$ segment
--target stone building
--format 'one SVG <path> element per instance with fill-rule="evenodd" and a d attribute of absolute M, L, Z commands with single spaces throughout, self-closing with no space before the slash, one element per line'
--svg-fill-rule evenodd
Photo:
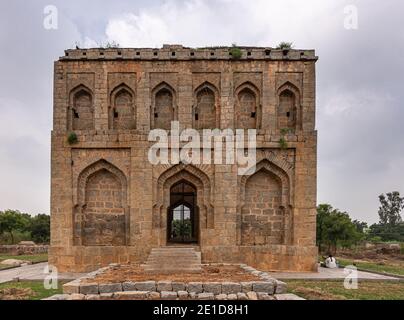
<path fill-rule="evenodd" d="M 241 57 L 234 56 L 235 51 L 224 47 L 195 49 L 166 44 L 162 49 L 84 49 L 68 50 L 54 65 L 54 105 L 51 166 L 51 237 L 50 260 L 61 271 L 89 271 L 110 263 L 145 262 L 152 248 L 174 245 L 193 246 L 200 250 L 203 262 L 242 262 L 263 270 L 309 271 L 316 269 L 317 249 L 315 245 L 316 215 L 316 163 L 317 133 L 315 129 L 315 63 L 317 59 L 313 50 L 278 50 L 270 48 L 241 47 Z M 148 140 L 149 130 L 156 128 L 169 129 L 172 120 L 179 121 L 181 128 L 207 129 L 212 128 L 257 129 L 256 172 L 251 175 L 237 175 L 237 164 L 213 164 L 189 165 L 151 164 L 148 160 L 148 150 L 153 143 Z"/>

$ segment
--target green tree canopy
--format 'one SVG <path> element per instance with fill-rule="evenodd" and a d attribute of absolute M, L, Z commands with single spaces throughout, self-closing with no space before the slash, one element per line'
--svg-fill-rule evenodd
<path fill-rule="evenodd" d="M 394 226 L 399 224 L 402 220 L 400 213 L 404 208 L 404 197 L 400 197 L 400 194 L 397 190 L 392 192 L 385 194 L 387 195 L 381 194 L 379 197 L 380 205 L 378 213 L 379 213 L 379 223 L 383 225 L 387 225 Z"/>
<path fill-rule="evenodd" d="M 321 250 L 326 247 L 329 252 L 334 252 L 335 254 L 338 245 L 346 247 L 350 246 L 363 238 L 363 234 L 358 231 L 356 224 L 354 224 L 349 216 L 346 212 L 342 212 L 328 204 L 320 204 L 317 209 L 317 244 Z"/>

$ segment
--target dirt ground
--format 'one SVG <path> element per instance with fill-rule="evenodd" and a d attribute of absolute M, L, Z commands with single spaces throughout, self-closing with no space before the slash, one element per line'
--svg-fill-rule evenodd
<path fill-rule="evenodd" d="M 364 250 L 359 252 L 345 250 L 345 251 L 338 253 L 338 257 L 342 258 L 358 260 L 365 262 L 377 263 L 381 265 L 385 264 L 404 267 L 404 255 L 400 254 L 392 254 L 394 253 L 388 254 L 378 253 L 374 251 L 369 250 L 369 251 Z"/>
<path fill-rule="evenodd" d="M 202 266 L 202 272 L 194 274 L 192 273 L 174 274 L 170 275 L 164 274 L 153 274 L 145 273 L 139 265 L 123 265 L 109 270 L 93 279 L 85 280 L 86 282 L 105 283 L 111 283 L 129 281 L 154 281 L 167 280 L 183 282 L 220 282 L 229 281 L 233 282 L 252 281 L 259 281 L 260 278 L 251 274 L 246 272 L 238 266 L 224 266 L 220 265 L 216 266 Z"/>

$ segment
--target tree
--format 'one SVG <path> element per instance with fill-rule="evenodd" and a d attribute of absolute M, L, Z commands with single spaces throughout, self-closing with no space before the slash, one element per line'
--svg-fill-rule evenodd
<path fill-rule="evenodd" d="M 368 224 L 365 222 L 363 222 L 358 220 L 354 220 L 352 221 L 355 226 L 357 231 L 364 234 L 366 230 L 367 228 L 368 230 Z"/>
<path fill-rule="evenodd" d="M 320 204 L 317 209 L 317 244 L 321 252 L 323 245 L 327 245 L 327 251 L 335 253 L 338 245 L 349 247 L 350 246 L 363 238 L 363 234 L 358 231 L 355 224 L 351 220 L 349 216 L 346 212 L 342 212 L 328 204 Z"/>
<path fill-rule="evenodd" d="M 22 231 L 28 227 L 29 221 L 29 215 L 23 214 L 17 210 L 7 210 L 3 212 L 0 211 L 0 234 L 8 233 L 11 239 L 11 243 L 14 244 L 14 231 Z"/>
<path fill-rule="evenodd" d="M 50 239 L 50 216 L 45 214 L 39 214 L 36 216 L 32 217 L 29 225 L 28 228 L 31 234 L 32 240 L 36 242 L 37 243 L 48 243 Z"/>
<path fill-rule="evenodd" d="M 397 191 L 392 191 L 394 192 L 386 193 L 387 197 L 383 194 L 380 195 L 379 198 L 381 205 L 378 212 L 380 221 L 380 224 L 394 226 L 398 224 L 402 221 L 400 213 L 404 208 L 404 197 L 400 197 L 400 193 Z"/>

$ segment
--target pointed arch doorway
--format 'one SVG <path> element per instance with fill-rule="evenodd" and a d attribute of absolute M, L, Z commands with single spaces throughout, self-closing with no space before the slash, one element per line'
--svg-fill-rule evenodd
<path fill-rule="evenodd" d="M 181 180 L 172 186 L 170 190 L 170 205 L 168 209 L 167 230 L 167 243 L 198 243 L 198 232 L 199 228 L 198 221 L 197 192 L 196 188 L 190 183 L 184 180 Z"/>

